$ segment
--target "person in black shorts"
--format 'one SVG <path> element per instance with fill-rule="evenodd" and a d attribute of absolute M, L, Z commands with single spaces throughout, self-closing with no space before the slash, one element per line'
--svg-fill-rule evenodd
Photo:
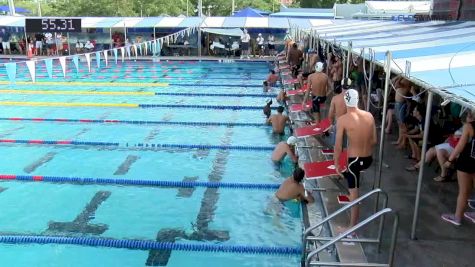
<path fill-rule="evenodd" d="M 456 160 L 455 167 L 457 170 L 457 174 L 459 189 L 455 214 L 443 214 L 440 218 L 457 226 L 460 226 L 463 217 L 475 224 L 475 212 L 465 212 L 468 200 L 472 191 L 475 178 L 475 110 L 468 113 L 460 141 L 449 156 L 448 161 L 444 164 L 447 169 L 451 167 L 453 162 Z"/>
<path fill-rule="evenodd" d="M 366 157 L 352 157 L 348 158 L 348 164 L 347 171 L 344 172 L 343 175 L 347 181 L 349 190 L 350 189 L 359 188 L 360 186 L 360 172 L 365 170 L 371 166 L 373 160 L 371 155 Z"/>
<path fill-rule="evenodd" d="M 312 99 L 312 112 L 315 113 L 320 113 L 320 105 L 326 102 L 327 97 L 325 96 L 314 96 Z"/>
<path fill-rule="evenodd" d="M 348 181 L 349 197 L 350 201 L 354 201 L 359 197 L 360 177 L 360 172 L 368 168 L 372 162 L 372 155 L 374 146 L 377 142 L 377 137 L 375 123 L 374 119 L 371 113 L 365 111 L 358 108 L 359 93 L 354 89 L 349 89 L 344 94 L 344 100 L 348 111 L 337 119 L 336 134 L 336 140 L 334 150 L 334 160 L 336 172 Z M 339 160 L 342 157 L 343 137 L 345 133 L 348 139 L 347 153 L 348 157 L 348 162 L 346 170 L 342 173 L 341 164 L 344 159 Z M 357 204 L 351 210 L 350 228 L 357 224 L 359 215 L 359 208 Z"/>

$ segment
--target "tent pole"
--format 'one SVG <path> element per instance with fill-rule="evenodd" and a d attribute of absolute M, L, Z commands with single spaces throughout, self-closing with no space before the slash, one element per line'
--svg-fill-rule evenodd
<path fill-rule="evenodd" d="M 201 41 L 202 37 L 201 30 L 199 27 L 197 31 L 198 37 L 197 45 L 198 49 L 197 54 L 198 52 L 198 57 L 201 57 L 202 55 L 202 50 L 201 52 L 202 46 L 202 39 Z"/>
<path fill-rule="evenodd" d="M 428 93 L 428 97 L 426 111 L 424 130 L 423 142 L 422 146 L 421 155 L 421 164 L 419 170 L 417 185 L 415 204 L 414 211 L 413 220 L 410 238 L 414 241 L 416 238 L 416 231 L 418 216 L 420 202 L 420 198 L 422 182 L 424 171 L 425 153 L 427 148 L 427 144 L 429 132 L 432 108 L 433 96 L 433 92 L 429 90 Z"/>
<path fill-rule="evenodd" d="M 154 40 L 158 39 L 156 37 L 156 28 L 154 25 L 153 30 L 153 36 Z"/>
<path fill-rule="evenodd" d="M 371 97 L 372 82 L 373 74 L 373 67 L 374 69 L 373 61 L 374 59 L 372 54 L 372 50 L 373 49 L 369 48 L 369 78 L 367 92 L 367 96 L 366 111 L 370 111 Z M 364 47 L 363 49 L 363 64 L 366 64 L 366 62 L 364 58 Z M 366 75 L 364 72 L 364 80 L 366 76 Z"/>
<path fill-rule="evenodd" d="M 346 70 L 344 74 L 345 77 L 343 78 L 347 79 L 349 76 L 349 74 L 350 60 L 352 56 L 352 42 L 350 41 L 348 45 L 348 50 L 346 66 Z"/>
<path fill-rule="evenodd" d="M 70 38 L 69 32 L 67 32 L 67 37 L 68 51 L 68 55 L 71 55 L 71 51 Z"/>
<path fill-rule="evenodd" d="M 127 39 L 127 29 L 124 21 L 124 43 Z"/>
<path fill-rule="evenodd" d="M 381 180 L 383 164 L 384 141 L 385 135 L 385 127 L 386 115 L 388 100 L 388 96 L 390 83 L 391 67 L 391 52 L 387 50 L 386 55 L 386 61 L 385 72 L 386 70 L 385 84 L 383 100 L 384 100 L 383 105 L 383 112 L 381 125 L 380 138 L 380 143 L 378 159 L 378 174 L 373 183 L 373 188 L 381 188 Z M 379 204 L 379 196 L 377 196 L 375 204 L 375 212 L 377 211 Z"/>
<path fill-rule="evenodd" d="M 110 45 L 109 49 L 112 49 L 113 45 L 112 34 L 112 28 L 110 28 Z"/>
<path fill-rule="evenodd" d="M 28 54 L 29 46 L 28 39 L 26 29 L 26 27 L 24 27 L 25 43 L 25 54 L 28 58 Z"/>

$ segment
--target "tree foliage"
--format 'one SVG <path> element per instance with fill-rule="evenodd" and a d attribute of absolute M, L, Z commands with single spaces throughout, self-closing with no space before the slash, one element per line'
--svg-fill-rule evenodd
<path fill-rule="evenodd" d="M 187 15 L 187 2 L 188 4 L 188 16 L 195 16 L 198 14 L 197 10 L 198 0 L 57 0 L 53 1 L 43 0 L 39 0 L 41 3 L 42 16 L 121 16 L 125 17 L 132 16 L 162 16 L 167 15 L 172 16 Z M 231 0 L 202 0 L 203 6 L 203 14 L 215 16 L 230 16 L 232 11 Z M 278 12 L 280 8 L 280 0 L 235 0 L 235 11 L 239 10 L 246 7 L 250 7 L 271 12 Z M 322 8 L 331 8 L 336 0 L 296 0 L 290 7 Z M 38 15 L 36 1 L 26 0 L 16 0 L 15 5 L 32 11 L 31 15 Z M 6 0 L 0 0 L 0 3 L 6 3 Z M 358 2 L 364 0 L 354 0 L 350 2 Z"/>

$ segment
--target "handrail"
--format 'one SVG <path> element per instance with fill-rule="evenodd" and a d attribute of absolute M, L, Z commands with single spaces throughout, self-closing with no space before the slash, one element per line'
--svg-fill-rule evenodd
<path fill-rule="evenodd" d="M 386 202 L 388 198 L 388 195 L 383 191 L 379 188 L 377 188 L 373 190 L 358 198 L 352 202 L 344 206 L 328 216 L 317 224 L 306 229 L 303 235 L 302 240 L 305 247 L 305 240 L 309 233 L 313 230 L 320 226 L 324 223 L 327 222 L 338 215 L 356 205 L 359 205 L 361 201 L 365 200 L 366 199 L 372 195 L 378 193 L 382 193 L 385 197 Z"/>
<path fill-rule="evenodd" d="M 319 247 L 314 251 L 308 254 L 305 262 L 305 266 L 308 266 L 316 264 L 310 262 L 313 257 L 342 239 L 371 222 L 385 214 L 388 213 L 394 212 L 395 217 L 393 225 L 393 231 L 389 257 L 389 262 L 387 266 L 393 266 L 393 259 L 397 233 L 398 225 L 399 222 L 397 213 L 396 213 L 390 208 L 385 208 L 381 210 L 370 216 L 361 222 L 340 234 L 332 240 Z M 374 265 L 368 264 L 365 266 L 372 266 Z M 345 263 L 341 265 L 346 265 Z"/>

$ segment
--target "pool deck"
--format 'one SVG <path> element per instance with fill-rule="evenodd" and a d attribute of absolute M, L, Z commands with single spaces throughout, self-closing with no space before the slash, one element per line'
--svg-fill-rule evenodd
<path fill-rule="evenodd" d="M 430 166 L 426 166 L 422 185 L 418 224 L 416 234 L 417 240 L 410 240 L 418 173 L 405 171 L 405 167 L 413 164 L 410 160 L 405 158 L 406 152 L 397 149 L 389 143 L 397 138 L 395 134 L 386 136 L 383 163 L 389 163 L 389 168 L 383 167 L 381 188 L 389 195 L 389 207 L 398 212 L 400 221 L 395 257 L 394 266 L 442 267 L 457 266 L 473 266 L 473 254 L 475 250 L 475 224 L 464 219 L 462 226 L 456 227 L 440 219 L 440 214 L 454 212 L 458 190 L 456 182 L 439 183 L 432 180 L 437 174 L 435 170 L 436 162 Z M 378 253 L 375 246 L 365 245 L 364 249 L 368 262 L 374 262 L 387 263 L 392 220 L 386 219 L 385 231 L 383 235 L 383 245 L 382 253 Z M 372 190 L 373 180 L 377 172 L 378 164 L 377 159 L 362 177 L 360 195 Z M 324 188 L 341 189 L 344 194 L 346 185 L 345 181 L 332 178 L 319 179 L 319 185 Z M 375 200 L 371 199 L 361 206 L 360 218 L 365 218 L 372 214 Z M 325 206 L 325 210 L 338 208 L 336 197 L 328 197 L 322 196 Z M 369 230 L 357 231 L 364 237 L 376 236 L 376 226 Z M 350 252 L 346 251 L 340 257 L 347 257 Z M 378 155 L 378 145 L 375 149 L 374 155 Z M 318 154 L 315 148 L 310 154 Z M 349 221 L 349 213 L 345 219 Z M 397 128 L 392 131 L 397 133 Z M 341 220 L 338 224 L 342 224 Z"/>

